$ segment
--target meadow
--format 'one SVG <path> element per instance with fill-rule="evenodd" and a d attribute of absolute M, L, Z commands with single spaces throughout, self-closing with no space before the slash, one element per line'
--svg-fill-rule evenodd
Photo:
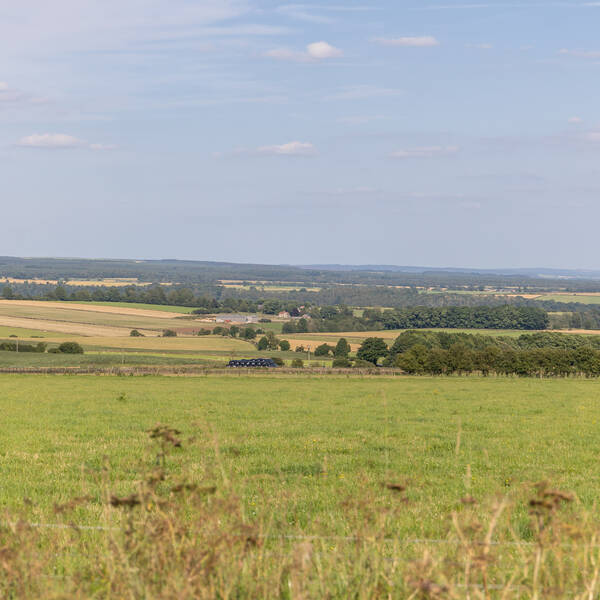
<path fill-rule="evenodd" d="M 292 376 L 278 377 L 259 374 L 250 376 L 166 377 L 124 377 L 0 375 L 2 424 L 0 505 L 6 511 L 0 537 L 5 567 L 0 577 L 0 596 L 56 598 L 77 592 L 79 597 L 181 598 L 296 597 L 351 597 L 438 598 L 596 598 L 598 593 L 598 445 L 600 422 L 597 381 L 490 378 L 396 378 Z"/>

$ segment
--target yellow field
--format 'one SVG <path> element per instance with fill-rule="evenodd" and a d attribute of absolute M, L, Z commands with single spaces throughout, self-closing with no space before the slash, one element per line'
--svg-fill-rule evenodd
<path fill-rule="evenodd" d="M 131 329 L 144 330 L 149 335 L 157 335 L 164 329 L 179 325 L 183 327 L 189 326 L 194 322 L 186 319 L 175 320 L 182 316 L 177 313 L 122 307 L 111 307 L 72 303 L 24 301 L 0 300 L 0 325 L 69 333 L 94 336 L 103 335 L 113 336 L 128 335 Z M 98 330 L 97 327 L 103 327 L 103 331 Z M 19 323 L 13 319 L 20 319 Z"/>
<path fill-rule="evenodd" d="M 69 280 L 63 284 L 67 286 L 82 286 L 80 287 L 91 286 L 121 287 L 132 286 L 146 286 L 153 285 L 149 282 L 141 282 L 136 278 L 106 278 L 108 279 L 84 280 Z M 29 282 L 37 284 L 48 284 L 57 285 L 59 280 L 39 279 L 34 278 L 28 279 L 22 279 L 7 277 L 3 280 L 9 283 L 25 283 Z M 173 285 L 170 283 L 160 284 L 163 285 Z"/>
<path fill-rule="evenodd" d="M 97 305 L 85 303 L 63 302 L 44 302 L 28 300 L 0 300 L 0 307 L 5 306 L 19 306 L 32 307 L 38 310 L 41 308 L 55 308 L 65 310 L 78 310 L 88 312 L 95 312 L 113 314 L 120 314 L 141 317 L 151 317 L 161 319 L 173 319 L 178 317 L 185 313 L 170 312 L 148 309 L 133 308 L 121 306 L 101 305 Z"/>
<path fill-rule="evenodd" d="M 127 328 L 123 328 L 82 323 L 74 323 L 63 321 L 53 321 L 41 319 L 5 316 L 0 314 L 0 326 L 5 327 L 21 328 L 29 330 L 38 330 L 41 332 L 52 332 L 64 334 L 71 334 L 81 336 L 103 336 L 122 337 L 129 336 L 131 330 Z M 150 331 L 142 332 L 145 335 L 157 335 L 157 332 Z"/>

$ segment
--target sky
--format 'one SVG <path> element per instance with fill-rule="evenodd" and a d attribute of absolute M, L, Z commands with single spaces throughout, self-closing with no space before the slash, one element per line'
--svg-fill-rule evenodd
<path fill-rule="evenodd" d="M 597 239 L 600 217 L 600 2 L 581 0 L 343 0 L 297 3 L 269 0 L 0 0 L 0 189 L 2 230 L 1 255 L 124 258 L 171 258 L 285 264 L 385 264 L 451 267 L 523 267 L 600 268 Z"/>

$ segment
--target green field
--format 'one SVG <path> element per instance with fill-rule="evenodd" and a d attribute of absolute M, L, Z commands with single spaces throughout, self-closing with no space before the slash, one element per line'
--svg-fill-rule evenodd
<path fill-rule="evenodd" d="M 581 597 L 570 592 L 585 589 L 599 552 L 594 550 L 600 428 L 599 382 L 588 380 L 548 380 L 492 378 L 411 378 L 236 375 L 187 378 L 0 375 L 2 424 L 0 504 L 9 522 L 34 523 L 17 529 L 0 527 L 5 569 L 0 576 L 0 592 L 18 589 L 7 597 L 247 598 L 347 597 L 348 586 L 362 590 L 358 598 L 388 597 L 406 598 L 421 585 L 413 579 L 415 571 L 446 589 L 462 590 L 465 580 L 476 589 L 517 589 L 549 591 L 538 598 Z M 572 529 L 559 530 L 557 509 L 552 508 L 542 534 L 532 520 L 527 500 L 536 494 L 532 485 L 544 478 L 560 489 L 573 490 L 581 503 L 566 520 Z M 147 432 L 158 422 L 180 431 L 153 448 Z M 489 552 L 485 527 L 492 527 L 494 556 L 471 564 L 470 552 Z M 548 539 L 541 559 L 537 539 L 555 529 L 560 543 Z M 579 545 L 567 554 L 559 550 L 573 539 Z M 301 585 L 306 595 L 289 594 L 289 588 Z M 198 564 L 199 572 L 192 576 L 186 565 Z M 422 594 L 421 598 L 466 597 Z M 503 597 L 531 598 L 527 593 Z M 182 442 L 174 449 L 168 439 Z M 132 509 L 118 506 L 133 501 Z M 71 523 L 92 529 L 73 529 Z"/>
<path fill-rule="evenodd" d="M 80 466 L 97 462 L 104 453 L 114 459 L 123 489 L 128 486 L 126 461 L 140 451 L 146 441 L 145 430 L 158 421 L 177 426 L 190 436 L 210 425 L 221 448 L 237 448 L 237 453 L 223 452 L 224 468 L 243 480 L 255 476 L 270 475 L 260 486 L 267 495 L 284 484 L 303 498 L 298 525 L 308 526 L 314 516 L 335 510 L 337 500 L 361 481 L 375 492 L 387 474 L 411 480 L 410 495 L 424 515 L 418 526 L 422 534 L 441 535 L 444 525 L 438 520 L 467 490 L 464 478 L 467 466 L 471 466 L 470 492 L 481 497 L 504 489 L 508 480 L 513 488 L 547 476 L 558 485 L 574 489 L 586 504 L 593 502 L 600 477 L 596 472 L 597 444 L 600 437 L 600 407 L 596 403 L 600 382 L 557 380 L 550 381 L 470 378 L 399 378 L 394 380 L 373 378 L 254 377 L 162 378 L 113 378 L 1 375 L 3 434 L 0 444 L 5 469 L 0 501 L 4 506 L 19 504 L 24 494 L 47 506 L 76 492 L 80 481 Z M 187 455 L 191 462 L 214 450 L 207 439 Z M 327 463 L 328 478 L 315 478 L 316 466 Z M 407 520 L 399 530 L 416 533 L 415 524 Z M 459 422 L 463 435 L 459 454 L 455 454 Z M 337 531 L 344 531 L 343 520 L 331 522 Z M 129 398 L 125 403 L 115 400 L 122 392 Z"/>

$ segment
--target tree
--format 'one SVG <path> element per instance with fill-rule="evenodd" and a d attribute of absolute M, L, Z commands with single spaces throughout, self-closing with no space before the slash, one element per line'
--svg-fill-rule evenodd
<path fill-rule="evenodd" d="M 297 358 L 293 360 L 291 364 L 292 368 L 302 368 L 304 367 L 304 363 L 302 359 L 299 359 Z"/>
<path fill-rule="evenodd" d="M 289 351 L 291 347 L 289 341 L 285 340 L 281 340 L 279 343 L 279 347 L 281 351 Z"/>
<path fill-rule="evenodd" d="M 251 340 L 256 338 L 257 337 L 257 333 L 255 329 L 251 327 L 245 327 L 240 333 L 240 337 L 247 340 Z"/>
<path fill-rule="evenodd" d="M 14 297 L 14 292 L 11 286 L 9 285 L 4 285 L 3 289 L 2 290 L 2 295 L 4 299 L 13 299 Z"/>
<path fill-rule="evenodd" d="M 298 320 L 297 325 L 297 332 L 300 333 L 308 333 L 308 323 L 307 319 L 303 318 L 302 318 Z"/>
<path fill-rule="evenodd" d="M 162 337 L 176 337 L 177 335 L 176 331 L 169 329 L 165 329 L 162 333 Z"/>
<path fill-rule="evenodd" d="M 372 337 L 364 340 L 357 353 L 357 357 L 362 360 L 369 362 L 373 364 L 377 364 L 379 358 L 387 356 L 389 350 L 387 345 L 382 338 Z"/>
<path fill-rule="evenodd" d="M 240 331 L 240 329 L 239 327 L 235 325 L 231 325 L 229 329 L 229 335 L 232 337 L 236 337 Z"/>
<path fill-rule="evenodd" d="M 333 347 L 328 344 L 325 343 L 320 345 L 315 349 L 314 354 L 316 356 L 329 356 L 329 355 L 334 349 Z"/>
<path fill-rule="evenodd" d="M 257 349 L 260 351 L 264 351 L 268 349 L 269 347 L 269 341 L 266 336 L 263 336 L 259 341 L 257 345 Z"/>
<path fill-rule="evenodd" d="M 351 350 L 350 345 L 345 338 L 341 338 L 337 343 L 334 352 L 335 357 L 343 358 L 347 358 Z"/>
<path fill-rule="evenodd" d="M 60 353 L 73 354 L 83 354 L 84 351 L 81 345 L 76 342 L 64 342 L 58 346 L 58 350 Z"/>
<path fill-rule="evenodd" d="M 134 329 L 130 331 L 130 336 L 133 337 L 144 337 L 144 335 L 136 329 Z"/>

